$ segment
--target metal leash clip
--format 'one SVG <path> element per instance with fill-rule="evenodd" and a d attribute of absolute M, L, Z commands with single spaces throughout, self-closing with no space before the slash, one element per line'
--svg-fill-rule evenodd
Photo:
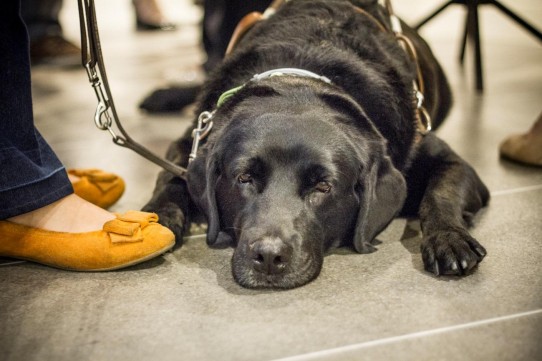
<path fill-rule="evenodd" d="M 197 155 L 197 151 L 199 147 L 199 143 L 208 136 L 213 126 L 213 122 L 212 119 L 214 115 L 214 112 L 204 111 L 198 117 L 198 121 L 197 126 L 192 132 L 192 136 L 193 140 L 192 145 L 191 152 L 189 156 L 189 164 L 195 159 Z"/>
<path fill-rule="evenodd" d="M 110 108 L 108 101 L 104 93 L 103 86 L 97 74 L 96 68 L 87 63 L 85 66 L 90 83 L 94 90 L 98 100 L 98 104 L 95 111 L 94 120 L 96 127 L 101 130 L 108 130 L 112 136 L 114 142 L 117 144 L 120 138 L 118 136 L 114 131 L 112 127 L 113 123 L 113 120 L 109 112 Z"/>

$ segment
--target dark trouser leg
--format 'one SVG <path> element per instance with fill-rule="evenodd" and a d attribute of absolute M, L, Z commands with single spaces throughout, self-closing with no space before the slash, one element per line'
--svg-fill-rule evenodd
<path fill-rule="evenodd" d="M 45 36 L 62 36 L 62 29 L 59 20 L 59 15 L 62 5 L 62 0 L 21 0 L 21 12 L 23 19 L 26 24 L 31 42 Z"/>
<path fill-rule="evenodd" d="M 28 38 L 25 26 L 19 14 L 20 4 L 18 0 L 5 0 L 0 2 L 0 85 L 0 154 L 0 220 L 41 208 L 74 192 L 62 164 L 34 126 L 32 108 Z"/>
<path fill-rule="evenodd" d="M 253 0 L 249 1 L 243 0 L 215 0 L 211 1 L 205 1 L 204 17 L 203 24 L 203 40 L 204 46 L 208 59 L 204 67 L 207 73 L 219 64 L 224 56 L 226 50 L 230 39 L 237 25 L 242 18 L 249 13 L 254 11 L 263 12 L 270 4 L 272 0 Z"/>

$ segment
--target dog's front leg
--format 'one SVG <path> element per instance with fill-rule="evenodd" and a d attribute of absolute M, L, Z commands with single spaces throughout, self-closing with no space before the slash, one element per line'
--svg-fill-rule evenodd
<path fill-rule="evenodd" d="M 166 171 L 162 171 L 158 176 L 155 188 L 151 200 L 141 209 L 144 211 L 157 213 L 159 217 L 159 223 L 169 228 L 175 234 L 178 245 L 182 242 L 182 237 L 185 229 L 195 208 L 190 197 L 186 181 Z M 185 135 L 171 144 L 166 155 L 167 159 L 179 165 L 188 163 L 188 156 L 191 144 L 191 138 Z"/>
<path fill-rule="evenodd" d="M 421 251 L 425 269 L 437 275 L 449 274 L 456 275 L 466 274 L 484 258 L 486 251 L 482 245 L 468 233 L 467 228 L 473 215 L 481 208 L 486 205 L 489 199 L 489 192 L 476 173 L 469 165 L 451 150 L 447 144 L 433 135 L 428 135 L 423 140 L 412 171 L 407 178 L 414 179 L 416 177 L 420 193 L 419 213 L 423 236 Z"/>
<path fill-rule="evenodd" d="M 187 187 L 186 181 L 173 175 L 166 171 L 162 171 L 159 175 L 153 195 L 150 201 L 143 207 L 143 211 L 156 213 L 159 217 L 159 223 L 169 228 L 175 234 L 177 244 L 181 244 L 183 233 L 188 221 L 186 216 L 191 208 L 190 198 Z"/>

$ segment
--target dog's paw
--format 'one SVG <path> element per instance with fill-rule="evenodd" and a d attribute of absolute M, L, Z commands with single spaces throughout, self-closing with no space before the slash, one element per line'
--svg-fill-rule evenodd
<path fill-rule="evenodd" d="M 436 275 L 463 275 L 468 273 L 479 263 L 480 263 L 487 253 L 484 247 L 476 240 L 467 233 L 459 231 L 443 231 L 425 238 L 422 243 L 421 248 L 423 262 L 425 270 Z"/>
<path fill-rule="evenodd" d="M 151 206 L 144 206 L 143 211 L 156 213 L 158 215 L 159 219 L 158 223 L 170 229 L 174 234 L 176 238 L 176 242 L 179 244 L 181 243 L 185 227 L 185 217 L 183 213 L 179 207 L 175 205 L 171 206 L 165 206 L 155 208 Z"/>

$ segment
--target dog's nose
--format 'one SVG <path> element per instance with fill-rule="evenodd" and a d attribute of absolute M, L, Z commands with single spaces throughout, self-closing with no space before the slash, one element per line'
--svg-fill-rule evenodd
<path fill-rule="evenodd" d="M 291 247 L 288 247 L 280 238 L 264 238 L 264 239 L 254 242 L 250 249 L 250 255 L 254 269 L 259 272 L 271 275 L 283 272 L 291 259 Z"/>

